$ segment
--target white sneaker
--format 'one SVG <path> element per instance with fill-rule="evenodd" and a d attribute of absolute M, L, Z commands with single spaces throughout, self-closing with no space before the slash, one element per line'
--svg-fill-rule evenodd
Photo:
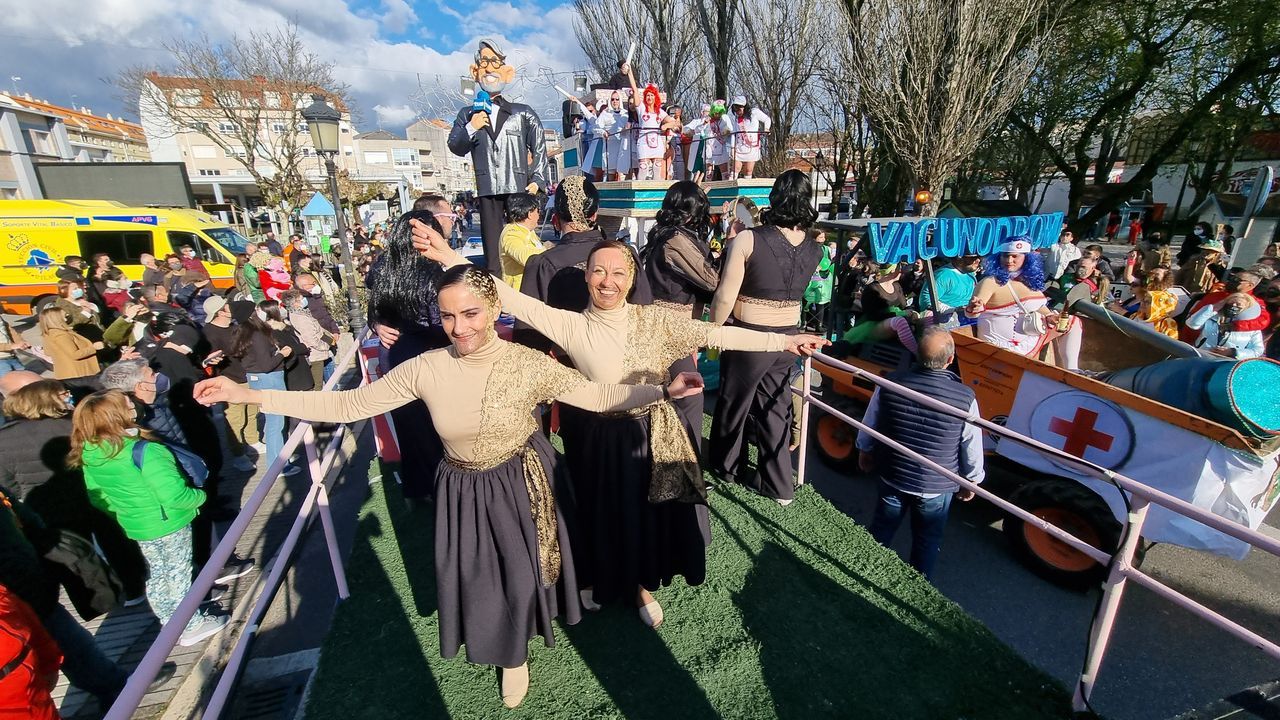
<path fill-rule="evenodd" d="M 249 445 L 249 447 L 255 450 L 260 454 L 265 452 L 267 448 L 264 442 L 258 442 Z"/>
<path fill-rule="evenodd" d="M 227 624 L 228 620 L 227 616 L 219 616 L 203 615 L 195 624 L 183 632 L 178 642 L 179 646 L 190 647 L 220 632 Z"/>

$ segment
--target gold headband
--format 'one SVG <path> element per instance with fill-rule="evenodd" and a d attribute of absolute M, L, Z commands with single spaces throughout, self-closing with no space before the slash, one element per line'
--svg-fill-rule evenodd
<path fill-rule="evenodd" d="M 578 175 L 573 175 L 563 179 L 561 185 L 565 191 L 570 214 L 570 222 L 587 229 L 591 224 L 585 215 L 585 207 L 587 203 L 587 199 L 584 188 L 584 176 Z"/>
<path fill-rule="evenodd" d="M 462 280 L 467 289 L 483 301 L 495 322 L 501 310 L 501 305 L 493 277 L 485 271 L 472 267 L 464 272 Z"/>

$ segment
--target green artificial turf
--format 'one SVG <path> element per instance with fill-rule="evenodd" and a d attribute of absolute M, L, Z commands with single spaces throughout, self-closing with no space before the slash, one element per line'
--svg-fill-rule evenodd
<path fill-rule="evenodd" d="M 353 596 L 338 608 L 308 700 L 306 716 L 312 720 L 380 718 L 617 718 L 675 720 L 687 718 L 1069 718 L 1068 697 L 1060 685 L 1027 663 L 809 487 L 786 509 L 736 487 L 719 487 L 712 496 L 713 542 L 708 552 L 708 580 L 700 587 L 689 587 L 681 581 L 657 593 L 667 618 L 657 632 L 642 624 L 633 608 L 609 607 L 572 627 L 558 626 L 556 648 L 545 648 L 540 639 L 530 643 L 531 690 L 524 704 L 514 712 L 501 706 L 494 669 L 440 658 L 434 605 L 433 508 L 406 510 L 395 485 L 377 483 L 361 512 L 357 538 L 347 569 Z"/>

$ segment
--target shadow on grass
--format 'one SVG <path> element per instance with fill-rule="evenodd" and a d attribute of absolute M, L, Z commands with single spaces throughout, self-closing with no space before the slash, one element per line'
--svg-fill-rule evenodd
<path fill-rule="evenodd" d="M 1020 659 L 980 624 L 949 603 L 915 573 L 892 567 L 879 582 L 867 577 L 729 494 L 721 494 L 774 535 L 753 552 L 721 516 L 722 528 L 755 559 L 741 589 L 733 595 L 747 632 L 757 642 L 761 670 L 778 718 L 852 717 L 866 718 L 1063 718 L 1071 716 L 1061 687 Z M 827 575 L 796 553 L 815 554 L 847 581 Z M 895 562 L 886 550 L 884 563 Z"/>
<path fill-rule="evenodd" d="M 597 613 L 592 613 L 576 626 L 564 626 L 564 633 L 615 705 L 620 716 L 632 720 L 712 719 L 720 717 L 689 671 L 680 665 L 658 632 L 642 623 L 635 609 L 628 606 L 612 605 Z"/>
<path fill-rule="evenodd" d="M 400 502 L 398 491 L 387 492 L 389 516 L 397 527 L 386 528 L 375 512 L 368 512 L 361 518 L 347 571 L 353 594 L 338 609 L 322 655 L 308 703 L 308 718 L 447 718 L 449 714 L 427 658 L 428 652 L 414 626 L 426 620 L 408 617 L 400 596 L 407 590 L 391 576 L 372 545 L 387 531 L 395 532 L 398 550 L 408 559 L 425 559 L 424 572 L 409 575 L 407 581 L 417 599 L 434 609 L 436 593 L 435 578 L 430 566 L 432 539 L 430 514 L 425 515 L 420 526 L 404 527 L 405 515 L 416 519 L 421 513 L 409 513 Z M 385 475 L 383 488 L 393 485 Z"/>
<path fill-rule="evenodd" d="M 382 477 L 386 515 L 392 522 L 396 539 L 407 575 L 415 609 L 420 617 L 429 617 L 438 611 L 435 591 L 434 538 L 435 508 L 433 502 L 417 499 L 415 508 L 410 510 L 406 504 L 402 490 L 403 485 L 395 482 L 395 473 L 403 472 L 399 463 L 388 463 L 378 460 Z"/>

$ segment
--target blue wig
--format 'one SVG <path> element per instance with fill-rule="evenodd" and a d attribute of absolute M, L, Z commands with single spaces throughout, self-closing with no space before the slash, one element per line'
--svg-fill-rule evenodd
<path fill-rule="evenodd" d="M 1026 254 L 1024 264 L 1020 274 L 1017 279 L 1030 289 L 1036 291 L 1043 291 L 1046 285 L 1043 261 L 1041 255 L 1034 251 Z M 1000 261 L 1001 252 L 986 257 L 984 261 L 983 274 L 994 278 L 1000 286 L 1006 285 L 1010 279 L 1010 275 Z M 1030 238 L 1022 237 L 1012 237 L 1008 240 L 1022 240 L 1030 242 Z"/>

